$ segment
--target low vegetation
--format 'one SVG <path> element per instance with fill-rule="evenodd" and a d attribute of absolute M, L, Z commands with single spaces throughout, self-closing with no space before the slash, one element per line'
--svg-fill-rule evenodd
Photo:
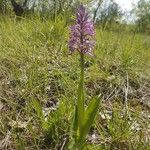
<path fill-rule="evenodd" d="M 0 145 L 2 149 L 45 149 L 67 149 L 70 136 L 70 128 L 77 92 L 76 94 L 79 77 L 79 58 L 77 54 L 69 54 L 67 43 L 68 37 L 68 29 L 65 18 L 61 16 L 57 18 L 56 22 L 48 20 L 42 20 L 38 18 L 31 19 L 25 18 L 19 21 L 14 19 L 6 18 L 0 25 L 0 98 L 1 126 L 0 124 L 1 140 Z M 98 114 L 87 138 L 86 149 L 123 149 L 148 150 L 150 146 L 150 114 L 149 96 L 150 82 L 150 66 L 149 62 L 150 54 L 150 40 L 149 36 L 142 34 L 134 33 L 106 31 L 97 26 L 96 29 L 96 46 L 94 51 L 95 57 L 86 57 L 85 69 L 85 82 L 87 95 L 86 100 L 87 105 L 93 95 L 101 94 L 101 103 Z"/>

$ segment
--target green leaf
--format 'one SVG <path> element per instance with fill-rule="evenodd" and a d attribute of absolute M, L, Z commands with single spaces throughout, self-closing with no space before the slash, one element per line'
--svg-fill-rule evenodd
<path fill-rule="evenodd" d="M 82 129 L 79 136 L 79 142 L 82 143 L 83 143 L 85 139 L 87 134 L 88 134 L 89 131 L 91 126 L 93 123 L 99 107 L 100 99 L 99 97 L 96 97 L 92 99 L 88 107 L 85 112 L 84 120 Z"/>
<path fill-rule="evenodd" d="M 38 117 L 41 118 L 43 118 L 43 114 L 41 105 L 40 104 L 37 100 L 33 99 L 32 98 L 32 103 L 34 108 L 36 112 Z"/>
<path fill-rule="evenodd" d="M 75 149 L 76 145 L 77 134 L 78 126 L 78 118 L 77 114 L 78 116 L 77 112 L 78 114 L 77 108 L 77 104 L 75 107 L 74 113 L 72 118 L 71 131 L 71 136 L 70 134 L 71 138 L 70 140 L 71 140 L 68 147 L 69 150 L 75 150 L 76 148 Z"/>
<path fill-rule="evenodd" d="M 72 135 L 70 136 L 77 138 L 74 136 L 76 136 L 78 128 L 78 123 L 77 110 L 77 106 L 75 106 L 75 110 L 72 123 L 71 130 Z"/>
<path fill-rule="evenodd" d="M 44 114 L 43 114 L 41 105 L 40 104 L 37 100 L 33 99 L 32 100 L 32 104 L 36 112 L 38 118 L 39 118 L 42 128 L 45 129 L 47 128 L 47 124 L 45 120 Z"/>

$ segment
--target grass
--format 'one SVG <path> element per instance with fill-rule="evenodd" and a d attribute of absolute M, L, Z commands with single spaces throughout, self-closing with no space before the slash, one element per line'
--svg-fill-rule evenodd
<path fill-rule="evenodd" d="M 68 26 L 65 18 L 59 17 L 55 22 L 48 20 L 41 20 L 38 18 L 17 20 L 8 18 L 1 20 L 0 27 L 0 110 L 1 114 L 0 135 L 1 142 L 0 143 L 1 149 L 31 149 L 45 149 L 67 149 L 72 115 L 74 106 L 74 102 L 77 98 L 77 88 L 79 77 L 79 56 L 76 54 L 70 55 L 67 48 L 68 32 Z M 149 117 L 150 107 L 149 103 L 150 75 L 150 38 L 146 35 L 136 33 L 105 31 L 98 26 L 96 27 L 96 39 L 97 43 L 95 49 L 95 57 L 91 58 L 87 57 L 86 62 L 85 80 L 86 88 L 88 94 L 86 98 L 88 103 L 93 95 L 101 94 L 102 102 L 94 124 L 87 139 L 86 149 L 107 150 L 113 149 L 146 150 L 150 148 L 150 125 Z M 128 114 L 125 113 L 125 100 L 128 100 Z"/>

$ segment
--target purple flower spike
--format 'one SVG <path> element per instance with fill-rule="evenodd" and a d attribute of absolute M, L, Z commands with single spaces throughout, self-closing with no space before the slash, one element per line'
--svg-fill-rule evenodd
<path fill-rule="evenodd" d="M 89 15 L 86 11 L 84 6 L 82 4 L 78 9 L 76 15 L 75 25 L 70 27 L 71 32 L 70 35 L 69 45 L 69 49 L 71 52 L 78 51 L 84 54 L 92 55 L 92 50 L 95 44 L 95 40 L 94 42 L 93 37 L 95 35 L 93 22 L 89 20 Z"/>

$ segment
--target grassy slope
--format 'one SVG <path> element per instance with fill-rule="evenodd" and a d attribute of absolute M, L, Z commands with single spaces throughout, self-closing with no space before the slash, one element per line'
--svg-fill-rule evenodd
<path fill-rule="evenodd" d="M 68 28 L 64 19 L 58 18 L 57 22 L 47 21 L 41 21 L 38 19 L 30 20 L 26 19 L 18 21 L 8 19 L 1 21 L 0 26 L 0 89 L 1 123 L 0 128 L 2 144 L 2 149 L 24 149 L 63 149 L 67 145 L 69 133 L 70 121 L 73 110 L 73 105 L 76 97 L 79 69 L 79 59 L 77 54 L 69 55 L 67 47 L 68 32 Z M 150 145 L 148 143 L 150 139 L 148 134 L 150 130 L 148 117 L 149 109 L 147 105 L 149 102 L 150 65 L 149 61 L 150 55 L 150 39 L 147 35 L 132 34 L 123 32 L 117 33 L 109 31 L 103 31 L 97 27 L 95 57 L 93 58 L 87 58 L 86 67 L 86 76 L 87 102 L 93 95 L 101 93 L 103 102 L 100 108 L 100 112 L 90 133 L 88 139 L 88 149 L 131 149 L 148 150 Z M 121 115 L 124 107 L 123 102 L 126 97 L 129 101 L 129 110 L 131 118 Z"/>

